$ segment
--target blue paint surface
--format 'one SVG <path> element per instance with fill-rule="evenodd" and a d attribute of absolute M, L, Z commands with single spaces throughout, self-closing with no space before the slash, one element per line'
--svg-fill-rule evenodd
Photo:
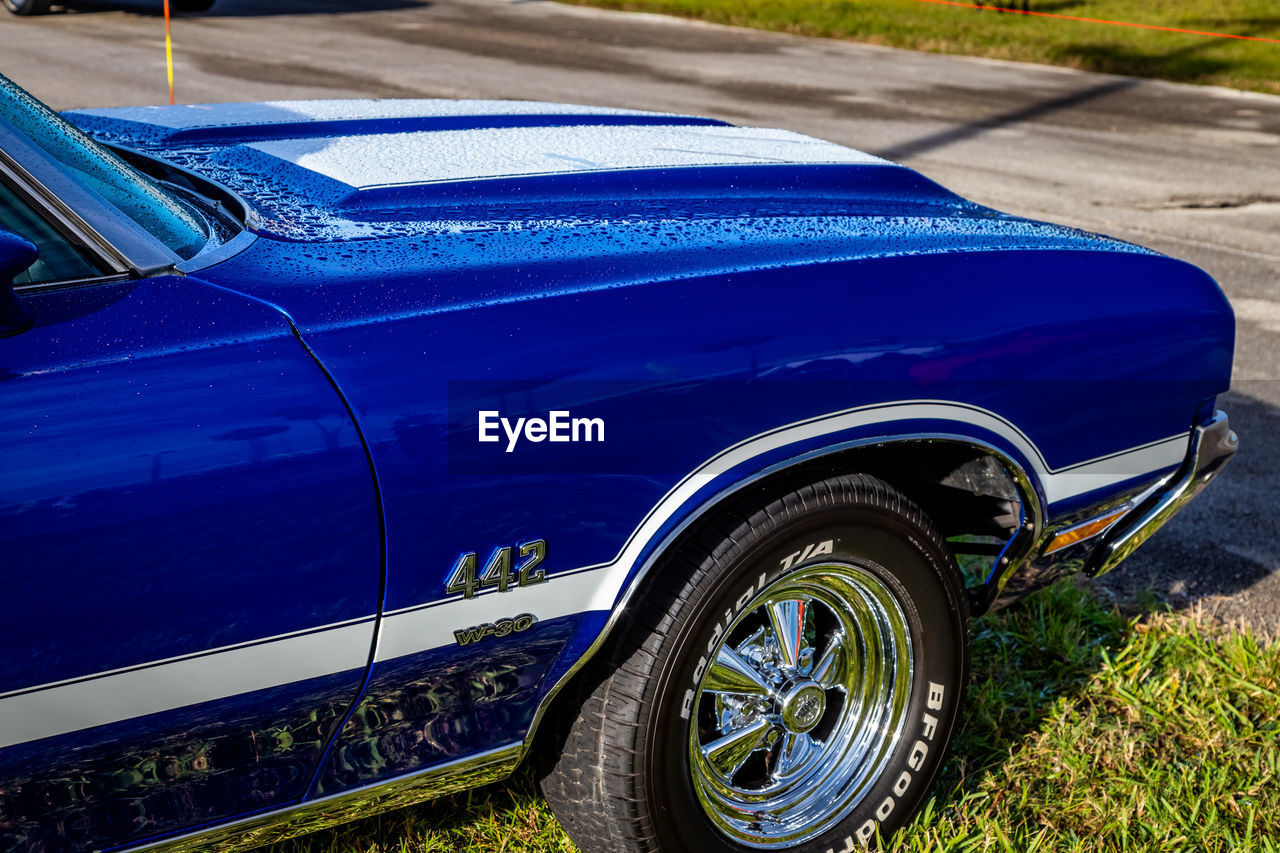
<path fill-rule="evenodd" d="M 0 423 L 0 456 L 6 475 L 0 485 L 0 537 L 8 565 L 0 624 L 4 624 L 6 653 L 0 661 L 0 693 L 366 616 L 376 612 L 381 549 L 371 478 L 357 436 L 336 394 L 279 314 L 264 306 L 189 279 L 163 278 L 25 295 L 37 325 L 21 335 L 0 342 L 5 418 Z"/>
<path fill-rule="evenodd" d="M 0 598 L 0 694 L 372 615 L 377 611 L 381 569 L 380 534 L 369 467 L 341 400 L 276 310 L 190 279 L 167 277 L 26 294 L 35 327 L 0 342 L 0 468 L 0 547 L 4 593 Z M 307 789 L 323 748 L 363 680 L 363 668 L 318 679 L 0 749 L 0 850 L 57 850 L 107 846 L 298 799 Z"/>

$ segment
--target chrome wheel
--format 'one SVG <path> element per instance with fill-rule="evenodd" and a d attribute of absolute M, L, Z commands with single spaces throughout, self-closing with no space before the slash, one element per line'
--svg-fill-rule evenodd
<path fill-rule="evenodd" d="M 803 567 L 766 587 L 734 617 L 699 681 L 688 737 L 689 762 L 694 789 L 703 811 L 721 833 L 740 844 L 760 848 L 788 847 L 820 834 L 849 814 L 884 770 L 905 723 L 913 673 L 912 641 L 902 606 L 893 590 L 872 571 L 849 563 L 833 562 Z"/>

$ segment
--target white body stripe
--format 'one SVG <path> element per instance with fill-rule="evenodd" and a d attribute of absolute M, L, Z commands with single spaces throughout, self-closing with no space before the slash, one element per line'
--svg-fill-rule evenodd
<path fill-rule="evenodd" d="M 1177 436 L 1120 454 L 1089 462 L 1047 475 L 1043 483 L 1050 504 L 1096 490 L 1112 486 L 1133 478 L 1182 464 L 1188 451 L 1190 437 L 1189 433 Z"/>
<path fill-rule="evenodd" d="M 224 651 L 19 694 L 0 700 L 0 748 L 151 714 L 363 667 L 367 664 L 374 626 L 373 620 L 357 624 Z"/>
<path fill-rule="evenodd" d="M 385 613 L 374 660 L 385 661 L 454 644 L 453 631 L 529 611 L 542 621 L 589 611 L 606 611 L 613 608 L 632 566 L 667 523 L 707 485 L 734 468 L 770 451 L 867 426 L 915 420 L 950 421 L 984 429 L 1003 438 L 1028 460 L 1050 504 L 1181 464 L 1187 451 L 1190 432 L 1116 454 L 1052 471 L 1029 438 L 1002 417 L 976 407 L 942 401 L 909 401 L 848 410 L 781 427 L 740 442 L 708 461 L 671 489 L 637 527 L 612 561 L 552 576 L 545 583 L 521 589 L 514 598 L 491 592 L 470 599 L 454 598 Z M 206 654 L 44 687 L 0 698 L 0 747 L 362 667 L 373 641 L 372 616 L 368 621 L 274 639 L 253 645 L 214 650 Z"/>
<path fill-rule="evenodd" d="M 362 617 L 248 641 L 214 649 L 147 661 L 143 663 L 42 684 L 34 687 L 21 688 L 0 694 L 0 700 L 21 694 L 90 680 L 158 666 L 162 664 L 176 663 L 215 653 L 224 653 L 266 643 L 282 641 L 305 635 L 330 631 L 349 626 L 368 625 L 377 619 L 376 614 L 369 614 Z"/>
<path fill-rule="evenodd" d="M 540 622 L 595 609 L 594 592 L 604 578 L 604 570 L 600 568 L 563 577 L 551 576 L 543 583 L 521 588 L 512 596 L 491 591 L 469 599 L 459 598 L 422 607 L 404 610 L 384 619 L 375 660 L 384 661 L 456 643 L 453 631 L 528 612 L 535 615 Z"/>
<path fill-rule="evenodd" d="M 1136 450 L 1088 462 L 1057 472 L 1051 471 L 1037 447 L 1011 423 L 984 409 L 946 402 L 922 401 L 861 408 L 817 418 L 767 433 L 738 444 L 711 460 L 675 487 L 648 516 L 617 558 L 605 567 L 609 570 L 594 597 L 592 609 L 610 609 L 633 562 L 667 521 L 685 503 L 718 476 L 762 453 L 836 433 L 891 421 L 926 420 L 957 421 L 988 430 L 1009 441 L 1031 463 L 1050 504 L 1182 462 L 1191 434 L 1175 437 Z"/>
<path fill-rule="evenodd" d="M 376 659 L 381 662 L 454 642 L 452 629 L 488 622 L 520 612 L 531 612 L 543 620 L 594 610 L 612 610 L 628 574 L 649 543 L 678 510 L 716 478 L 760 454 L 838 432 L 891 421 L 922 420 L 957 421 L 984 428 L 1006 439 L 1030 461 L 1050 504 L 1181 463 L 1186 454 L 1190 433 L 1052 472 L 1036 447 L 1018 428 L 987 410 L 948 402 L 922 401 L 861 408 L 824 416 L 747 439 L 716 456 L 676 485 L 650 512 L 613 560 L 520 592 L 519 606 L 492 592 L 468 600 L 458 599 L 387 613 Z"/>

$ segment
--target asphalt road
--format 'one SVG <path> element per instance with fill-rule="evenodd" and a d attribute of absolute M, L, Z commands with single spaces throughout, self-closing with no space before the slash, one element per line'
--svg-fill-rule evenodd
<path fill-rule="evenodd" d="M 1242 437 L 1242 449 L 1220 480 L 1107 581 L 1119 592 L 1147 584 L 1179 606 L 1193 605 L 1280 637 L 1280 343 L 1280 98 L 1093 74 L 1048 67 L 933 55 L 557 5 L 545 0 L 221 0 L 212 14 L 174 20 L 178 97 L 185 102 L 331 97 L 461 97 L 553 100 L 695 113 L 813 134 L 904 162 L 970 198 L 1006 211 L 1113 234 L 1195 262 L 1217 277 L 1236 307 L 1239 324 L 1234 391 L 1221 401 Z M 86 2 L 69 12 L 41 19 L 0 18 L 0 69 L 57 108 L 158 103 L 166 97 L 162 23 L 155 4 L 131 6 Z"/>

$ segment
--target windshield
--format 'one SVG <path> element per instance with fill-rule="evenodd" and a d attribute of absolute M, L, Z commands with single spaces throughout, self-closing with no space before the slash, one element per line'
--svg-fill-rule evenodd
<path fill-rule="evenodd" d="M 31 142 L 56 160 L 82 184 L 96 192 L 183 259 L 193 257 L 207 241 L 207 232 L 195 215 L 153 181 L 98 144 L 4 76 L 0 74 L 0 117 L 8 121 Z"/>

